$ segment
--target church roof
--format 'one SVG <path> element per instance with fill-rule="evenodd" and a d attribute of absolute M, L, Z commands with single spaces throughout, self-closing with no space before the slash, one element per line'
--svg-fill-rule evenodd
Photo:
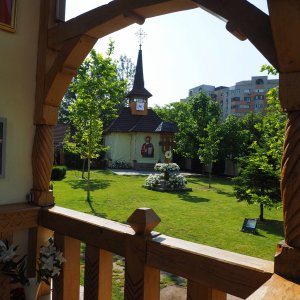
<path fill-rule="evenodd" d="M 148 115 L 132 115 L 130 107 L 124 107 L 121 112 L 119 116 L 105 129 L 105 133 L 116 132 L 164 132 L 173 133 L 177 132 L 176 124 L 168 122 L 163 122 L 159 116 L 151 109 L 148 109 Z"/>

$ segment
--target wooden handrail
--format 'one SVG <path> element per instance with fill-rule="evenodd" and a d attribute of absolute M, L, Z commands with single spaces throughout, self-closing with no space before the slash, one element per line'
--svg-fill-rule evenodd
<path fill-rule="evenodd" d="M 135 264 L 144 263 L 154 275 L 156 270 L 160 270 L 172 273 L 186 278 L 195 284 L 196 283 L 244 298 L 249 296 L 272 276 L 274 268 L 272 262 L 227 251 L 174 238 L 164 235 L 157 234 L 151 238 L 146 238 L 136 235 L 130 226 L 116 222 L 100 218 L 87 214 L 55 206 L 50 209 L 41 209 L 40 216 L 40 225 L 54 231 L 59 234 L 77 239 L 88 244 L 89 248 L 94 247 L 120 255 L 128 259 L 130 251 L 129 248 L 138 251 L 134 257 L 140 257 L 140 261 L 129 259 L 128 264 L 133 260 Z"/>
<path fill-rule="evenodd" d="M 165 235 L 161 235 L 148 242 L 147 251 L 147 265 L 180 276 L 196 281 L 204 285 L 213 287 L 217 289 L 242 298 L 246 298 L 271 277 L 274 271 L 274 266 L 273 262 L 228 251 L 219 249 L 174 238 Z"/>

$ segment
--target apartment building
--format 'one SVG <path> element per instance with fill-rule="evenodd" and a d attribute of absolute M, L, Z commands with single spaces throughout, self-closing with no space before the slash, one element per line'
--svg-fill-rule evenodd
<path fill-rule="evenodd" d="M 204 92 L 209 96 L 217 100 L 221 108 L 223 118 L 226 118 L 228 115 L 233 114 L 237 116 L 243 116 L 249 112 L 253 111 L 256 112 L 263 112 L 266 106 L 267 101 L 266 97 L 266 93 L 272 88 L 278 86 L 279 80 L 277 79 L 268 79 L 268 76 L 252 76 L 251 80 L 247 80 L 238 82 L 233 86 L 229 87 L 221 86 L 217 87 L 210 85 L 201 85 L 193 88 L 189 90 L 189 96 L 193 96 L 200 92 Z M 185 99 L 180 101 L 187 101 Z"/>

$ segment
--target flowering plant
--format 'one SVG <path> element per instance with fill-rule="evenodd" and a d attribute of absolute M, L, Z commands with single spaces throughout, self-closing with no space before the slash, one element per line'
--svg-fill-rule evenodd
<path fill-rule="evenodd" d="M 48 240 L 49 244 L 46 246 L 41 246 L 39 255 L 38 264 L 37 275 L 38 273 L 37 282 L 42 282 L 42 281 L 49 285 L 50 285 L 50 278 L 54 278 L 54 277 L 59 275 L 62 268 L 63 263 L 67 260 L 63 257 L 63 253 L 57 249 L 54 245 L 54 241 L 52 237 L 51 236 Z"/>
<path fill-rule="evenodd" d="M 14 245 L 10 245 L 8 241 L 4 241 L 0 240 L 0 272 L 7 276 L 11 278 L 11 282 L 14 283 L 20 282 L 22 285 L 27 284 L 28 281 L 25 275 L 25 259 L 26 255 L 18 259 L 18 256 L 16 255 L 16 251 L 18 247 Z"/>
<path fill-rule="evenodd" d="M 154 169 L 155 171 L 164 172 L 178 172 L 180 170 L 179 166 L 175 163 L 157 163 L 156 165 L 155 163 Z"/>

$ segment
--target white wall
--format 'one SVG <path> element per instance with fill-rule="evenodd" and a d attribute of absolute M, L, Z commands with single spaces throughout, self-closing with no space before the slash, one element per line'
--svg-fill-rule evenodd
<path fill-rule="evenodd" d="M 109 147 L 106 157 L 113 161 L 118 160 L 122 160 L 131 164 L 134 159 L 139 163 L 157 163 L 160 159 L 163 163 L 163 154 L 161 148 L 159 144 L 160 138 L 160 133 L 112 133 L 105 136 L 105 145 Z M 154 147 L 154 157 L 142 157 L 141 152 L 141 148 L 144 142 L 146 136 L 151 136 L 151 142 Z"/>
<path fill-rule="evenodd" d="M 35 97 L 36 65 L 39 19 L 39 0 L 19 0 L 17 3 L 17 9 L 16 32 L 12 33 L 0 30 L 0 41 L 1 45 L 0 50 L 0 116 L 7 119 L 7 135 L 5 166 L 5 177 L 0 179 L 0 205 L 9 203 L 26 202 L 26 195 L 32 187 L 31 153 L 34 134 L 33 118 Z"/>

